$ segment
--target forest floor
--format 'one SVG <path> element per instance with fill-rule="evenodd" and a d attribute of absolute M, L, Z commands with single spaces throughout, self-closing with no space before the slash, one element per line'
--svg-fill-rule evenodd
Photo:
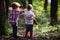
<path fill-rule="evenodd" d="M 0 38 L 0 40 L 60 40 L 60 34 L 56 34 L 52 33 L 40 35 L 39 34 L 35 34 L 34 32 L 33 37 L 32 39 L 29 39 L 29 37 L 27 38 L 24 37 L 25 31 L 23 30 L 18 30 L 18 31 L 20 34 L 19 38 L 14 38 L 10 36 L 9 36 L 4 35 L 6 36 L 2 35 Z"/>

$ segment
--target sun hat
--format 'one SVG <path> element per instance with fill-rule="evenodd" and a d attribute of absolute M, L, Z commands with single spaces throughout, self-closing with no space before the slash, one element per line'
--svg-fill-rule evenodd
<path fill-rule="evenodd" d="M 30 4 L 27 5 L 30 6 L 31 8 L 34 7 Z"/>
<path fill-rule="evenodd" d="M 31 9 L 33 12 L 33 8 L 32 4 L 28 4 L 28 7 L 29 5 Z"/>
<path fill-rule="evenodd" d="M 12 5 L 14 4 L 15 5 L 19 7 L 22 6 L 17 2 L 13 2 Z"/>

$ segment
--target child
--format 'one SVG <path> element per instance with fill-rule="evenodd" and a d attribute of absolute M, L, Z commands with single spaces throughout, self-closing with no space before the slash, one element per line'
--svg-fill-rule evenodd
<path fill-rule="evenodd" d="M 13 37 L 16 38 L 17 36 L 17 30 L 19 17 L 20 12 L 21 12 L 19 8 L 20 6 L 21 5 L 17 2 L 13 2 L 12 4 L 12 8 L 13 8 L 11 12 L 10 13 L 9 20 L 11 21 L 9 21 L 13 29 Z"/>
<path fill-rule="evenodd" d="M 29 31 L 30 33 L 30 38 L 34 37 L 33 36 L 33 20 L 35 16 L 32 10 L 32 5 L 30 3 L 27 8 L 27 11 L 26 9 L 24 14 L 25 16 L 25 20 L 26 30 L 25 37 L 29 36 L 27 35 Z"/>

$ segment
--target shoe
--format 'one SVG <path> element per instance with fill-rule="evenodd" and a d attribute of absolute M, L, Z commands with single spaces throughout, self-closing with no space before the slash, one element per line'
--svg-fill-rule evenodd
<path fill-rule="evenodd" d="M 33 38 L 29 37 L 28 38 L 29 40 L 33 40 Z"/>
<path fill-rule="evenodd" d="M 21 38 L 19 36 L 15 36 L 14 38 Z"/>

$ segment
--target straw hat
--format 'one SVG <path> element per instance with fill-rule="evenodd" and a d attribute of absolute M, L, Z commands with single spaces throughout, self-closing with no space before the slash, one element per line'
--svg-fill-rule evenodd
<path fill-rule="evenodd" d="M 22 6 L 17 2 L 13 2 L 12 5 L 14 4 L 19 7 Z"/>

